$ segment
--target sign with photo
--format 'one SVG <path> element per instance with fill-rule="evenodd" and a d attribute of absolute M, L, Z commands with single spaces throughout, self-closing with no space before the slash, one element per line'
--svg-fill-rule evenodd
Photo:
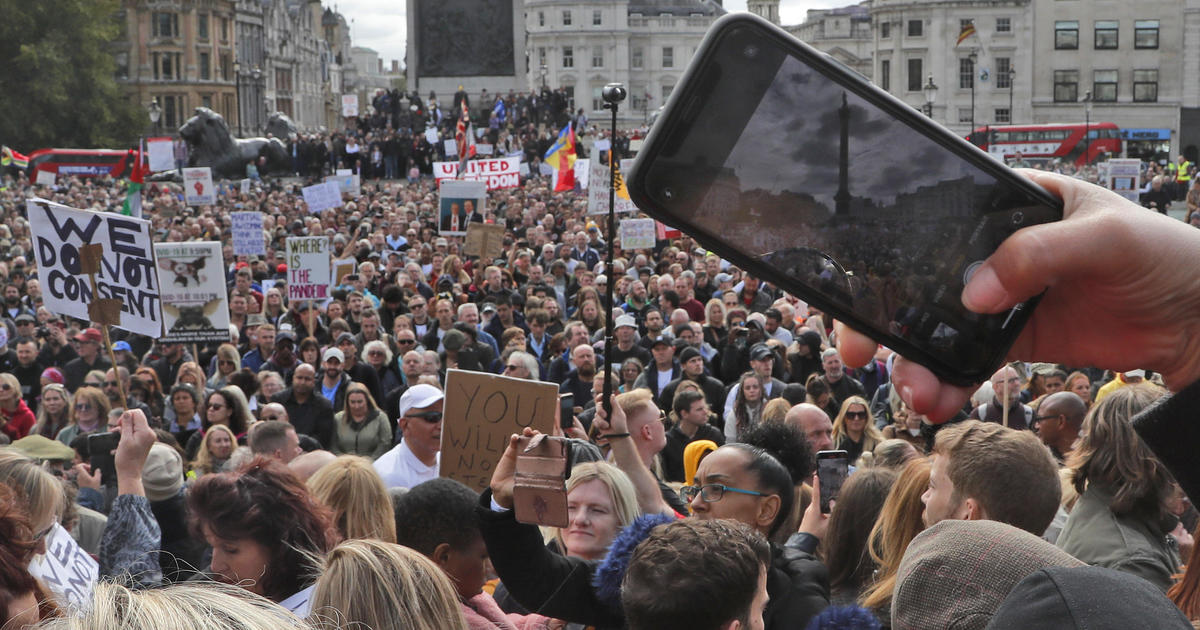
<path fill-rule="evenodd" d="M 228 342 L 230 337 L 229 328 L 230 323 L 223 269 L 222 245 L 218 242 L 188 242 L 184 243 L 158 243 L 154 246 L 161 289 L 164 332 L 163 341 L 182 343 Z"/>
<path fill-rule="evenodd" d="M 482 223 L 486 199 L 486 183 L 481 181 L 444 180 L 439 183 L 439 234 L 445 236 L 465 236 L 469 223 Z"/>

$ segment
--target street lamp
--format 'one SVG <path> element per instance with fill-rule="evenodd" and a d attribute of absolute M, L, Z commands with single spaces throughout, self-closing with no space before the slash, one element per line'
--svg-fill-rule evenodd
<path fill-rule="evenodd" d="M 235 77 L 235 98 L 237 113 L 237 119 L 238 137 L 242 137 L 244 134 L 242 124 L 242 119 L 240 101 L 240 90 L 241 68 L 240 62 L 235 61 L 233 65 Z"/>
<path fill-rule="evenodd" d="M 967 56 L 970 63 L 970 68 L 971 108 L 969 136 L 974 134 L 975 126 L 975 85 L 976 81 L 975 72 L 977 57 L 976 51 L 973 51 Z"/>
<path fill-rule="evenodd" d="M 154 97 L 147 107 L 149 118 L 152 124 L 153 129 L 156 134 L 158 131 L 158 126 L 162 112 L 161 106 L 159 105 L 157 97 Z"/>
<path fill-rule="evenodd" d="M 541 64 L 539 68 L 539 73 L 541 80 L 541 85 L 544 92 L 547 88 L 547 82 L 546 84 L 547 74 L 548 70 L 546 64 Z"/>
<path fill-rule="evenodd" d="M 1083 100 L 1085 107 L 1085 144 L 1084 157 L 1085 165 L 1091 163 L 1090 152 L 1090 116 L 1092 112 L 1092 91 L 1086 91 Z"/>
<path fill-rule="evenodd" d="M 260 84 L 263 74 L 262 70 L 258 66 L 254 66 L 250 73 L 253 80 L 252 98 L 249 102 L 252 104 L 257 101 L 257 97 L 260 92 Z M 262 112 L 256 112 L 253 117 L 253 127 L 256 131 L 261 130 L 265 125 L 261 122 L 259 114 Z M 239 120 L 240 118 L 240 110 L 239 112 Z"/>
<path fill-rule="evenodd" d="M 925 114 L 931 118 L 933 117 L 933 107 L 937 97 L 938 86 L 934 83 L 932 74 L 928 77 L 927 82 L 922 89 L 925 100 Z"/>
<path fill-rule="evenodd" d="M 1016 73 L 1015 70 L 1010 67 L 1008 71 L 1008 78 L 1010 87 L 1009 110 L 1009 124 L 1013 124 L 1015 120 L 1013 106 L 1013 92 L 1015 88 L 1015 77 Z"/>

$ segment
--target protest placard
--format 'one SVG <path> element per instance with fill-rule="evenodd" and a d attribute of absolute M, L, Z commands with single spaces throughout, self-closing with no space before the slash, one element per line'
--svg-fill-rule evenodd
<path fill-rule="evenodd" d="M 115 300 L 120 303 L 118 327 L 155 338 L 162 334 L 160 292 L 153 254 L 150 221 L 116 214 L 73 209 L 44 199 L 32 198 L 26 204 L 38 265 L 44 306 L 53 312 L 87 321 L 97 321 L 89 315 L 89 305 L 95 300 Z M 83 271 L 81 249 L 86 245 L 99 245 L 100 253 L 95 292 Z"/>
<path fill-rule="evenodd" d="M 457 480 L 479 492 L 488 487 L 493 468 L 507 447 L 509 436 L 530 427 L 547 434 L 552 431 L 558 402 L 558 388 L 552 384 L 483 373 L 450 369 L 447 374 L 441 441 L 440 476 Z"/>
<path fill-rule="evenodd" d="M 329 295 L 329 286 L 331 278 L 331 268 L 329 254 L 329 238 L 325 236 L 315 237 L 290 237 L 286 239 L 287 270 L 288 278 L 288 300 L 325 300 Z"/>
<path fill-rule="evenodd" d="M 251 180 L 247 178 L 239 181 L 239 193 L 242 195 L 246 195 L 250 194 L 251 190 Z"/>
<path fill-rule="evenodd" d="M 489 156 L 494 154 L 494 145 L 490 144 L 482 144 L 476 144 L 476 151 L 477 155 L 485 156 Z"/>
<path fill-rule="evenodd" d="M 157 261 L 163 314 L 164 341 L 190 344 L 194 343 L 229 342 L 229 311 L 223 270 L 222 245 L 218 242 L 188 242 L 184 243 L 158 243 L 153 246 Z"/>
<path fill-rule="evenodd" d="M 46 537 L 46 553 L 42 555 L 35 555 L 28 565 L 28 572 L 49 589 L 57 603 L 75 612 L 84 611 L 91 606 L 93 588 L 99 577 L 99 565 L 91 556 L 78 545 L 67 530 L 60 525 L 54 524 Z"/>
<path fill-rule="evenodd" d="M 213 183 L 211 169 L 207 167 L 183 168 L 185 204 L 190 205 L 208 205 L 216 203 L 216 190 Z"/>
<path fill-rule="evenodd" d="M 606 164 L 597 159 L 590 161 L 587 191 L 588 191 L 588 215 L 606 214 L 608 212 L 610 172 Z M 617 193 L 615 197 L 615 213 L 636 212 L 638 209 L 629 197 L 628 190 L 624 183 L 623 173 L 632 167 L 633 160 L 619 160 Z"/>
<path fill-rule="evenodd" d="M 481 181 L 443 180 L 439 182 L 439 234 L 445 236 L 464 236 L 469 223 L 482 223 L 486 199 L 486 184 Z"/>
<path fill-rule="evenodd" d="M 520 158 L 516 156 L 511 157 L 473 160 L 467 162 L 467 169 L 462 179 L 468 181 L 485 181 L 489 190 L 520 187 Z M 457 179 L 459 162 L 455 161 L 434 162 L 434 174 L 437 181 Z"/>
<path fill-rule="evenodd" d="M 359 109 L 358 94 L 341 94 L 342 116 L 345 117 L 355 117 L 359 116 Z"/>
<path fill-rule="evenodd" d="M 457 144 L 455 139 L 447 139 L 443 141 L 444 152 L 447 157 L 458 157 L 457 148 Z"/>
<path fill-rule="evenodd" d="M 353 169 L 345 168 L 340 168 L 335 170 L 335 175 L 353 175 Z"/>
<path fill-rule="evenodd" d="M 425 137 L 427 142 L 432 145 L 436 145 L 438 138 L 438 133 L 436 127 L 427 127 L 425 131 Z"/>
<path fill-rule="evenodd" d="M 339 207 L 343 205 L 340 187 L 336 181 L 328 181 L 322 183 L 304 187 L 302 191 L 303 197 L 311 213 L 318 213 L 327 209 Z"/>
<path fill-rule="evenodd" d="M 463 247 L 463 253 L 472 256 L 478 256 L 486 260 L 490 260 L 503 256 L 504 229 L 503 225 L 479 223 L 470 223 L 467 230 Z"/>
<path fill-rule="evenodd" d="M 174 157 L 174 143 L 172 138 L 168 137 L 156 137 L 154 138 L 148 138 L 146 142 L 148 157 L 148 165 L 151 172 L 158 172 L 176 169 Z"/>
<path fill-rule="evenodd" d="M 653 249 L 656 243 L 656 225 L 654 219 L 621 219 L 618 231 L 621 249 Z"/>
<path fill-rule="evenodd" d="M 529 166 L 526 162 L 521 162 L 519 166 L 519 175 L 526 178 L 530 173 Z"/>
<path fill-rule="evenodd" d="M 38 169 L 36 175 L 35 182 L 37 185 L 52 186 L 56 184 L 56 173 L 46 170 Z"/>
<path fill-rule="evenodd" d="M 231 213 L 232 247 L 235 255 L 265 255 L 266 251 L 263 229 L 263 213 L 256 211 L 241 211 Z"/>
<path fill-rule="evenodd" d="M 593 145 L 594 152 L 608 151 L 611 147 L 611 139 L 597 139 Z"/>
<path fill-rule="evenodd" d="M 344 194 L 348 194 L 354 198 L 360 197 L 362 193 L 360 176 L 349 172 L 344 174 L 340 173 L 335 175 L 325 176 L 324 182 L 335 182 L 338 186 L 339 191 Z"/>
<path fill-rule="evenodd" d="M 574 170 L 576 185 L 580 190 L 588 190 L 590 179 L 590 159 L 578 159 L 574 165 Z"/>
<path fill-rule="evenodd" d="M 1138 185 L 1141 171 L 1141 159 L 1110 159 L 1107 163 L 1107 175 L 1104 179 L 1110 189 L 1122 196 L 1134 202 L 1139 202 L 1140 189 Z"/>
<path fill-rule="evenodd" d="M 334 261 L 333 265 L 334 269 L 333 274 L 334 280 L 333 284 L 336 286 L 341 285 L 345 276 L 356 272 L 357 263 L 355 259 Z"/>

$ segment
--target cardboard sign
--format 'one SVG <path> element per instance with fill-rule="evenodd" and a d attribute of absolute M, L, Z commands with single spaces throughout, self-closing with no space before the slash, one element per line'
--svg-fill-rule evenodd
<path fill-rule="evenodd" d="M 1141 159 L 1112 159 L 1107 162 L 1107 173 L 1103 180 L 1110 189 L 1135 203 L 1139 201 L 1140 191 L 1138 184 L 1141 171 Z"/>
<path fill-rule="evenodd" d="M 341 285 L 345 276 L 356 272 L 357 264 L 356 260 L 352 259 L 334 261 L 334 276 L 335 280 L 333 284 L 336 286 Z"/>
<path fill-rule="evenodd" d="M 99 577 L 99 564 L 76 543 L 68 531 L 56 523 L 46 538 L 46 554 L 34 557 L 28 568 L 30 574 L 41 581 L 54 595 L 58 603 L 76 611 L 86 610 L 91 605 L 93 588 Z"/>
<path fill-rule="evenodd" d="M 231 213 L 232 225 L 232 247 L 235 255 L 265 255 L 266 251 L 263 229 L 263 213 L 256 211 L 241 211 Z"/>
<path fill-rule="evenodd" d="M 484 181 L 487 185 L 487 190 L 491 190 L 520 187 L 520 176 L 519 171 L 520 157 L 511 157 L 474 160 L 467 162 L 467 169 L 462 179 L 468 181 Z M 457 179 L 459 162 L 455 161 L 434 162 L 434 174 L 437 181 Z"/>
<path fill-rule="evenodd" d="M 221 242 L 188 242 L 184 243 L 158 243 L 153 247 L 157 260 L 163 312 L 164 342 L 190 343 L 228 342 L 230 337 L 229 326 L 230 322 L 223 268 L 222 246 Z"/>
<path fill-rule="evenodd" d="M 496 224 L 470 223 L 467 230 L 462 253 L 473 256 L 477 256 L 489 261 L 502 256 L 503 252 L 504 227 Z"/>
<path fill-rule="evenodd" d="M 619 224 L 618 231 L 621 249 L 653 249 L 656 243 L 656 225 L 654 219 L 622 219 Z"/>
<path fill-rule="evenodd" d="M 304 187 L 302 191 L 304 199 L 309 208 L 310 213 L 318 213 L 324 210 L 339 207 L 343 205 L 340 187 L 336 181 L 328 181 L 323 183 Z"/>
<path fill-rule="evenodd" d="M 439 182 L 439 234 L 445 236 L 462 236 L 466 234 L 467 226 L 472 223 L 482 223 L 486 199 L 485 183 L 481 181 L 444 180 Z"/>
<path fill-rule="evenodd" d="M 39 198 L 31 198 L 26 204 L 40 276 L 44 305 L 52 312 L 89 321 L 89 304 L 111 299 L 118 304 L 120 321 L 112 324 L 123 329 L 156 338 L 162 335 L 160 289 L 154 261 L 150 221 L 111 213 L 79 210 Z M 87 244 L 99 247 L 95 296 L 84 269 L 83 249 Z"/>
<path fill-rule="evenodd" d="M 210 205 L 216 203 L 216 190 L 213 183 L 212 173 L 210 167 L 183 168 L 185 204 L 190 205 Z"/>
<path fill-rule="evenodd" d="M 176 168 L 174 156 L 174 144 L 172 138 L 168 137 L 156 137 L 154 138 L 148 138 L 146 143 L 148 156 L 149 168 L 151 172 L 157 172 L 171 170 Z"/>
<path fill-rule="evenodd" d="M 359 109 L 358 94 L 344 94 L 341 96 L 342 114 L 343 117 L 355 117 L 359 116 Z"/>
<path fill-rule="evenodd" d="M 552 431 L 558 400 L 558 389 L 554 384 L 506 377 L 492 374 L 451 369 L 447 374 L 441 443 L 440 476 L 455 479 L 479 492 L 488 487 L 493 469 L 506 449 L 510 435 L 529 427 L 548 434 Z"/>
<path fill-rule="evenodd" d="M 610 173 L 606 164 L 597 159 L 591 161 L 589 167 L 588 188 L 588 215 L 607 214 L 608 210 L 610 181 Z M 619 214 L 638 211 L 638 209 L 629 197 L 628 190 L 624 184 L 623 173 L 632 168 L 633 160 L 620 160 L 620 167 L 618 171 L 618 186 L 615 198 L 615 212 Z"/>
<path fill-rule="evenodd" d="M 56 184 L 56 173 L 49 171 L 38 169 L 35 180 L 35 184 L 39 185 L 52 186 Z"/>
<path fill-rule="evenodd" d="M 329 254 L 329 238 L 325 236 L 316 237 L 290 237 L 286 239 L 288 294 L 288 300 L 325 300 L 329 295 L 329 286 L 331 278 L 331 270 Z"/>

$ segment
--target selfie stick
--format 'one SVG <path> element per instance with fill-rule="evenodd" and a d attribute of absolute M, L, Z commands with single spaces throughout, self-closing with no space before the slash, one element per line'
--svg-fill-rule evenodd
<path fill-rule="evenodd" d="M 609 173 L 609 190 L 606 274 L 608 279 L 605 289 L 606 302 L 610 309 L 605 324 L 605 354 L 603 377 L 603 408 L 607 418 L 611 421 L 612 405 L 611 361 L 609 360 L 613 346 L 614 319 L 611 311 L 613 307 L 613 288 L 616 282 L 613 272 L 615 244 L 615 195 L 616 175 L 615 138 L 619 103 L 627 97 L 627 91 L 621 83 L 609 83 L 602 89 L 602 96 L 605 103 L 603 107 L 612 111 L 609 155 L 610 168 Z"/>

